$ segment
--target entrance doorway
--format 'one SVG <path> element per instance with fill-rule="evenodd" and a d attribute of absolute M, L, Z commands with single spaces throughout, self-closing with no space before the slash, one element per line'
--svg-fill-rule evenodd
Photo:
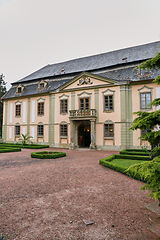
<path fill-rule="evenodd" d="M 90 131 L 90 124 L 89 122 L 85 122 L 81 124 L 80 125 L 78 128 L 78 144 L 80 148 L 86 148 L 90 147 L 91 142 Z"/>

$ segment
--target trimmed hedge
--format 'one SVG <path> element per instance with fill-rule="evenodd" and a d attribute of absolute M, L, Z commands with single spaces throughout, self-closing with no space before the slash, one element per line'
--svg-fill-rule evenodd
<path fill-rule="evenodd" d="M 145 156 L 149 156 L 151 153 L 151 151 L 130 151 L 129 149 L 125 149 L 121 151 L 120 150 L 120 154 L 136 155 Z"/>
<path fill-rule="evenodd" d="M 125 171 L 129 168 L 127 167 L 125 167 L 119 166 L 110 162 L 114 159 L 127 159 L 138 160 L 149 161 L 152 159 L 149 157 L 138 156 L 128 155 L 120 155 L 114 154 L 106 158 L 104 158 L 100 160 L 99 159 L 99 164 L 103 165 L 104 166 L 114 170 L 122 173 L 128 175 Z M 129 171 L 130 176 L 134 178 L 134 179 L 143 180 L 144 178 L 143 174 L 138 172 L 135 175 L 135 172 L 132 172 L 132 170 Z"/>
<path fill-rule="evenodd" d="M 17 148 L 18 147 L 23 148 L 36 149 L 49 148 L 49 145 L 45 145 L 31 144 L 27 144 L 25 145 L 17 143 L 16 144 L 10 143 L 0 143 L 0 148 L 8 147 L 12 147 L 15 148 L 13 147 Z"/>
<path fill-rule="evenodd" d="M 44 151 L 40 152 L 32 152 L 31 154 L 31 158 L 47 159 L 53 159 L 62 157 L 66 156 L 66 153 L 62 152 L 55 152 L 47 151 Z"/>
<path fill-rule="evenodd" d="M 149 149 L 124 149 L 125 151 L 129 151 L 140 152 L 151 152 L 151 150 Z M 122 151 L 123 151 L 124 150 L 122 150 Z"/>
<path fill-rule="evenodd" d="M 11 148 L 7 147 L 9 148 L 0 148 L 0 153 L 10 152 L 14 152 L 21 151 L 21 148 L 13 148 L 9 147 Z"/>
<path fill-rule="evenodd" d="M 115 158 L 118 159 L 128 159 L 135 160 L 150 161 L 151 159 L 151 157 L 149 156 L 143 156 L 129 155 L 122 155 L 124 154 L 121 155 L 115 154 Z"/>

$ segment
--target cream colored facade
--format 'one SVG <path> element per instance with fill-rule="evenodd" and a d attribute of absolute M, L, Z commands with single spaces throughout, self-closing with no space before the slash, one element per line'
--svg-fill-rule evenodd
<path fill-rule="evenodd" d="M 156 108 L 149 108 L 147 104 L 156 98 L 160 98 L 160 88 L 152 82 L 155 77 L 160 74 L 159 70 L 149 69 L 138 71 L 137 66 L 143 61 L 152 58 L 156 51 L 159 51 L 159 42 L 152 43 L 106 53 L 46 66 L 39 70 L 12 84 L 11 88 L 3 97 L 3 141 L 12 142 L 17 142 L 21 134 L 29 134 L 32 138 L 32 142 L 42 144 L 48 144 L 53 147 L 69 148 L 72 149 L 84 148 L 112 150 L 120 150 L 126 148 L 138 148 L 149 144 L 138 139 L 142 134 L 140 130 L 134 131 L 128 130 L 135 116 L 131 113 L 138 111 L 152 111 Z"/>
<path fill-rule="evenodd" d="M 17 142 L 20 136 L 15 136 L 15 126 L 20 125 L 20 133 L 24 134 L 29 133 L 32 137 L 32 142 L 43 144 L 49 144 L 49 146 L 75 149 L 81 147 L 89 147 L 93 149 L 119 150 L 125 148 L 139 148 L 143 143 L 138 138 L 142 132 L 138 131 L 129 131 L 128 129 L 133 119 L 132 112 L 141 110 L 140 105 L 140 94 L 148 92 L 151 93 L 151 97 L 152 99 L 156 98 L 156 89 L 158 89 L 157 93 L 159 93 L 160 87 L 150 81 L 142 84 L 118 84 L 113 80 L 94 77 L 89 74 L 85 73 L 74 79 L 62 87 L 59 92 L 42 94 L 40 92 L 38 96 L 21 97 L 17 95 L 17 97 L 13 99 L 4 100 L 3 137 L 4 141 L 11 142 Z M 105 97 L 112 96 L 113 104 L 113 109 L 109 110 L 105 110 Z M 111 124 L 113 127 L 113 136 L 105 136 L 105 131 L 104 129 L 106 124 Z M 89 108 L 85 110 L 80 109 L 80 99 L 89 99 Z M 61 113 L 61 100 L 67 100 L 67 112 Z M 61 125 L 67 125 L 67 136 L 61 136 L 60 129 Z M 44 114 L 40 116 L 38 114 L 38 103 L 43 103 L 44 109 Z M 43 124 L 43 136 L 37 136 L 37 127 L 39 124 Z M 83 131 L 88 131 L 90 140 L 89 145 L 85 142 L 81 143 L 86 136 Z M 21 105 L 21 111 L 20 116 L 16 117 L 16 104 Z M 90 80 L 90 83 L 80 85 L 81 80 L 85 78 Z"/>

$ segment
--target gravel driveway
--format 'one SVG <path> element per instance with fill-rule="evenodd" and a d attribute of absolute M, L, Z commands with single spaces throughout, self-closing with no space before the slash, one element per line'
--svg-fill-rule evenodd
<path fill-rule="evenodd" d="M 22 149 L 22 152 L 12 153 L 0 153 L 0 233 L 5 235 L 6 239 L 27 240 L 36 239 L 41 240 L 52 239 L 50 240 L 67 239 L 83 239 L 87 240 L 96 239 L 101 240 L 103 239 L 152 240 L 160 239 L 148 230 L 147 226 L 157 223 L 158 219 L 156 215 L 144 207 L 145 204 L 153 203 L 155 201 L 146 197 L 147 193 L 143 192 L 139 193 L 139 189 L 144 183 L 130 178 L 122 174 L 99 165 L 99 159 L 103 158 L 112 154 L 114 152 L 104 151 L 92 151 L 60 149 L 55 149 L 66 152 L 66 157 L 53 160 L 48 160 L 30 159 L 31 152 L 39 150 Z M 94 223 L 91 225 L 85 225 L 83 220 L 89 220 Z M 49 150 L 56 150 L 51 148 Z"/>

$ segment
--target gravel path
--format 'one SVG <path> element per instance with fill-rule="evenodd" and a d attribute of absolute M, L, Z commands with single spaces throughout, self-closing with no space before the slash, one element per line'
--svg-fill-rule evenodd
<path fill-rule="evenodd" d="M 22 152 L 12 153 L 0 153 L 0 233 L 5 235 L 6 239 L 27 240 L 44 240 L 48 239 L 55 240 L 61 239 L 65 240 L 74 239 L 82 239 L 89 240 L 93 239 L 104 240 L 112 239 L 143 240 L 155 240 L 160 239 L 148 230 L 147 226 L 157 223 L 159 220 L 156 215 L 145 208 L 143 205 L 156 202 L 146 197 L 147 193 L 143 192 L 139 193 L 139 189 L 144 183 L 130 178 L 122 174 L 99 165 L 99 159 L 103 158 L 112 154 L 114 152 L 102 151 L 63 150 L 67 155 L 66 157 L 53 160 L 47 160 L 31 159 L 30 154 L 35 150 L 23 149 Z M 86 226 L 82 220 L 91 220 L 94 224 Z"/>

